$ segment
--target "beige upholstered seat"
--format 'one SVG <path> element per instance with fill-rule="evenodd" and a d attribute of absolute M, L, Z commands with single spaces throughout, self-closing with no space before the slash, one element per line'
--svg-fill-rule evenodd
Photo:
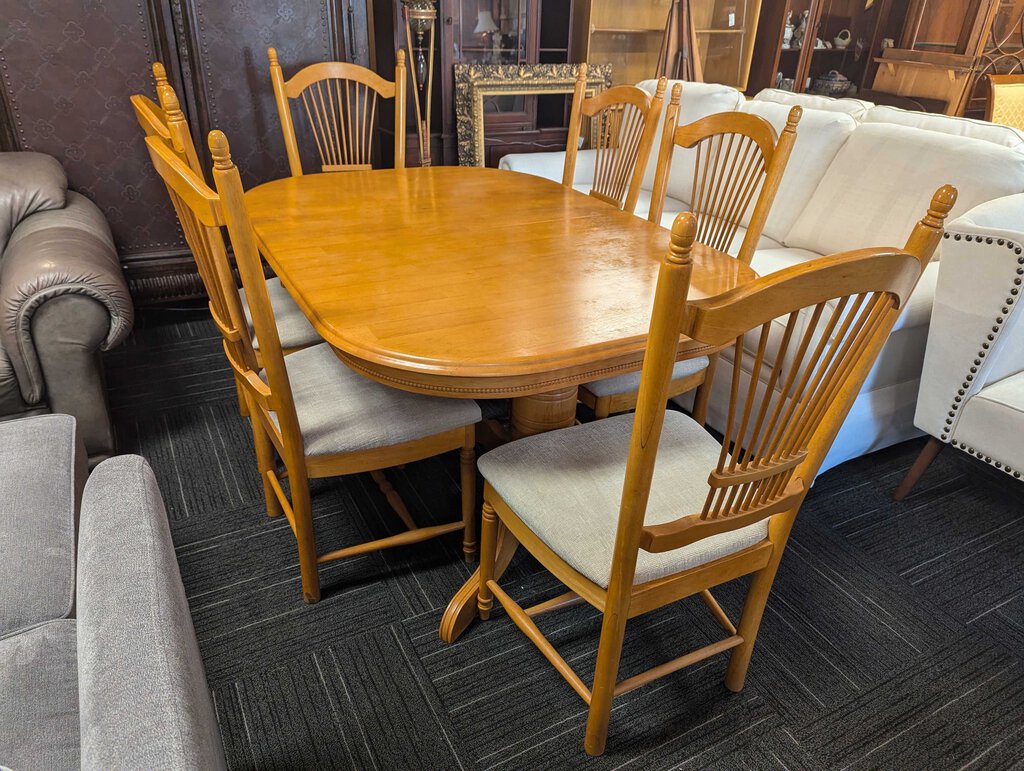
<path fill-rule="evenodd" d="M 397 445 L 476 423 L 481 420 L 481 412 L 475 401 L 468 399 L 446 399 L 407 392 L 380 384 L 357 373 L 342 363 L 326 343 L 292 353 L 285 361 L 306 454 L 313 457 L 355 452 Z"/>
<path fill-rule="evenodd" d="M 586 384 L 585 388 L 598 398 L 603 397 L 635 392 L 639 389 L 640 381 L 640 370 Z M 709 365 L 709 357 L 705 356 L 677 362 L 673 369 L 672 376 L 673 381 L 696 374 L 706 369 Z"/>
<path fill-rule="evenodd" d="M 624 415 L 518 440 L 479 457 L 477 466 L 489 484 L 543 542 L 575 569 L 601 587 L 608 587 L 634 414 Z M 708 490 L 707 471 L 717 465 L 722 446 L 696 422 L 680 412 L 667 411 L 645 519 L 647 525 L 665 523 L 703 510 Z M 751 525 L 701 540 L 683 548 L 661 553 L 639 551 L 634 584 L 639 584 L 697 566 L 749 547 L 767 537 L 767 519 Z"/>
<path fill-rule="evenodd" d="M 267 280 L 267 288 L 277 324 L 281 345 L 286 351 L 303 348 L 321 343 L 322 339 L 316 332 L 305 315 L 283 285 L 280 279 L 275 277 Z M 239 291 L 241 297 L 243 310 L 254 349 L 259 351 L 259 344 L 253 332 L 252 315 L 243 289 Z"/>

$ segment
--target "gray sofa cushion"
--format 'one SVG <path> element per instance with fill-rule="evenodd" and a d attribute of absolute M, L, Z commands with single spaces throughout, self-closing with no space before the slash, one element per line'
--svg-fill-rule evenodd
<path fill-rule="evenodd" d="M 0 764 L 16 771 L 75 769 L 79 767 L 80 748 L 76 659 L 76 623 L 71 619 L 48 622 L 0 640 Z"/>
<path fill-rule="evenodd" d="M 514 441 L 479 457 L 478 466 L 484 477 L 525 524 L 567 563 L 601 587 L 608 585 L 634 415 L 624 415 Z M 701 512 L 709 489 L 707 477 L 716 466 L 722 445 L 689 417 L 670 410 L 665 417 L 645 521 L 650 526 Z M 634 578 L 638 584 L 703 564 L 751 546 L 767 536 L 767 519 L 747 527 L 704 539 L 673 551 L 656 554 L 640 551 Z"/>
<path fill-rule="evenodd" d="M 153 474 L 145 460 L 137 456 L 119 456 L 99 464 L 88 481 L 82 503 L 78 580 L 78 647 L 82 766 L 89 769 L 134 768 L 213 769 L 224 767 L 223 749 L 162 500 Z"/>
<path fill-rule="evenodd" d="M 382 385 L 357 373 L 341 362 L 328 344 L 321 344 L 288 355 L 285 360 L 307 456 L 319 456 L 386 447 L 422 438 L 479 422 L 482 416 L 478 405 L 472 399 L 450 399 L 412 393 Z"/>
<path fill-rule="evenodd" d="M 67 181 L 64 171 L 59 162 L 51 156 L 32 152 L 0 152 L 0 254 L 11 234 L 20 221 L 37 211 L 62 208 L 65 204 Z"/>
<path fill-rule="evenodd" d="M 75 419 L 65 415 L 44 415 L 0 423 L 0 592 L 0 636 L 37 623 L 67 616 L 72 611 L 75 589 L 75 531 L 77 507 L 86 473 L 86 457 L 75 436 Z"/>

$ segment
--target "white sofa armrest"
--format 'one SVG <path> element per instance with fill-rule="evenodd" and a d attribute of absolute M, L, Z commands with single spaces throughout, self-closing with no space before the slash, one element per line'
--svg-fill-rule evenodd
<path fill-rule="evenodd" d="M 1020 309 L 1022 283 L 1024 279 L 1024 193 L 997 199 L 981 204 L 949 224 L 945 236 L 914 425 L 945 442 L 952 435 L 964 404 L 983 387 L 1024 370 L 1024 313 Z"/>
<path fill-rule="evenodd" d="M 560 152 L 513 154 L 504 156 L 499 163 L 499 168 L 546 178 L 561 183 L 562 179 L 565 159 L 565 151 Z M 596 167 L 596 150 L 580 150 L 577 155 L 574 177 L 574 185 L 592 185 Z"/>

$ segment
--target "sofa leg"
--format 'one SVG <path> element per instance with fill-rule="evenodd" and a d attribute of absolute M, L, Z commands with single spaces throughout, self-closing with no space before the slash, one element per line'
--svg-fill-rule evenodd
<path fill-rule="evenodd" d="M 894 500 L 901 501 L 908 495 L 924 473 L 945 445 L 946 444 L 931 436 L 928 442 L 922 450 L 912 466 L 896 489 L 893 495 Z"/>

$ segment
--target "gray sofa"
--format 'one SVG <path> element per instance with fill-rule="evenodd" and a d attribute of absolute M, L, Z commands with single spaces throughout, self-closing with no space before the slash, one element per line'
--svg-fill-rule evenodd
<path fill-rule="evenodd" d="M 214 769 L 224 767 L 223 749 L 160 493 L 149 465 L 139 456 L 120 456 L 102 462 L 86 481 L 86 461 L 73 418 L 65 415 L 44 415 L 0 423 L 0 635 L 0 765 L 19 771 L 37 769 Z"/>
<path fill-rule="evenodd" d="M 77 417 L 80 434 L 93 464 L 114 453 L 114 439 L 104 392 L 100 353 L 121 342 L 132 329 L 133 308 L 107 222 L 98 208 L 86 197 L 67 189 L 67 180 L 61 165 L 51 157 L 33 152 L 0 153 L 0 419 L 36 413 L 66 413 Z"/>

